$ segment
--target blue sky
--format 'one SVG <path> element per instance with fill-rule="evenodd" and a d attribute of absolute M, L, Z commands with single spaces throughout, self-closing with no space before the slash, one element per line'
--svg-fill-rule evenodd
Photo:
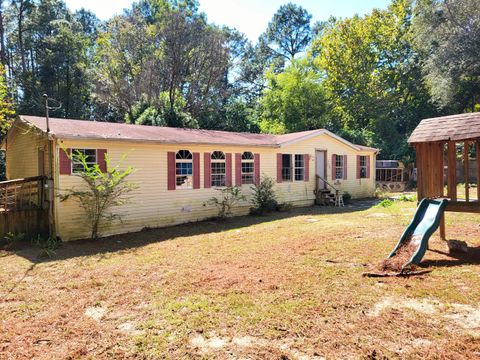
<path fill-rule="evenodd" d="M 283 4 L 290 2 L 287 0 L 200 0 L 200 9 L 207 14 L 209 21 L 219 25 L 225 25 L 236 28 L 247 35 L 252 41 L 256 41 L 259 35 L 264 31 L 276 10 Z M 386 8 L 390 1 L 388 0 L 291 0 L 289 1 L 302 6 L 308 10 L 313 16 L 313 21 L 322 20 L 326 20 L 332 15 L 338 17 L 347 17 L 357 14 L 361 15 L 369 12 L 374 8 Z M 92 11 L 101 19 L 105 20 L 116 14 L 121 13 L 123 9 L 129 7 L 133 0 L 66 0 L 68 7 L 73 10 L 83 7 Z"/>

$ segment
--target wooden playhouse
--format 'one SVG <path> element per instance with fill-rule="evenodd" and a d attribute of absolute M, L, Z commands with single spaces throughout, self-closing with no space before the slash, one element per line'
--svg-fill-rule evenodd
<path fill-rule="evenodd" d="M 415 148 L 417 165 L 417 186 L 418 200 L 425 198 L 445 198 L 449 200 L 446 211 L 480 213 L 480 187 L 477 186 L 475 194 L 471 194 L 469 180 L 469 153 L 476 153 L 477 169 L 476 179 L 480 179 L 480 112 L 477 112 L 422 120 L 411 135 L 408 141 Z M 457 159 L 460 155 L 463 159 L 465 195 L 460 197 L 457 193 Z M 440 237 L 445 240 L 445 222 L 443 217 L 440 226 Z M 447 169 L 446 176 L 443 170 Z"/>

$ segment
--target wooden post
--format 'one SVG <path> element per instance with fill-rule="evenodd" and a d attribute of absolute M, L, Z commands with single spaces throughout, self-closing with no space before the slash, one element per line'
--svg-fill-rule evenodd
<path fill-rule="evenodd" d="M 464 165 L 464 174 L 465 192 L 465 196 L 466 202 L 469 202 L 469 153 L 468 155 L 469 149 L 469 142 L 465 140 L 464 145 L 463 157 Z"/>
<path fill-rule="evenodd" d="M 443 214 L 440 221 L 440 236 L 441 240 L 446 240 L 445 220 L 445 214 Z"/>
<path fill-rule="evenodd" d="M 451 141 L 448 144 L 448 180 L 447 185 L 448 197 L 453 201 L 457 201 L 457 190 L 456 167 L 456 143 Z"/>
<path fill-rule="evenodd" d="M 480 161 L 480 140 L 477 140 L 476 143 L 476 153 L 477 171 L 477 201 L 480 203 Z"/>

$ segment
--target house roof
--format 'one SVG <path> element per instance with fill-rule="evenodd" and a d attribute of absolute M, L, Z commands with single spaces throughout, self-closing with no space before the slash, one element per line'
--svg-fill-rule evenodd
<path fill-rule="evenodd" d="M 412 133 L 407 142 L 411 143 L 434 142 L 439 141 L 459 141 L 480 138 L 480 112 L 469 113 L 426 119 L 422 120 Z"/>
<path fill-rule="evenodd" d="M 378 151 L 378 149 L 371 148 L 353 144 L 325 129 L 312 130 L 281 135 L 260 134 L 211 130 L 178 128 L 135 125 L 119 123 L 53 118 L 49 118 L 50 134 L 56 138 L 73 140 L 77 139 L 90 140 L 115 140 L 135 142 L 153 142 L 171 144 L 204 144 L 242 146 L 280 147 L 323 134 L 327 134 L 357 150 L 364 151 Z M 21 115 L 19 120 L 31 124 L 46 133 L 46 121 L 44 117 L 29 116 Z"/>

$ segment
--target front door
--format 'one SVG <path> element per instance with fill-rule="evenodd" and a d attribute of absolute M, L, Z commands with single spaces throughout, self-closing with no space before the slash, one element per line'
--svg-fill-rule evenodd
<path fill-rule="evenodd" d="M 326 151 L 317 150 L 316 153 L 316 174 L 319 178 L 319 188 L 322 189 L 326 188 L 326 183 L 322 179 L 326 180 Z"/>

